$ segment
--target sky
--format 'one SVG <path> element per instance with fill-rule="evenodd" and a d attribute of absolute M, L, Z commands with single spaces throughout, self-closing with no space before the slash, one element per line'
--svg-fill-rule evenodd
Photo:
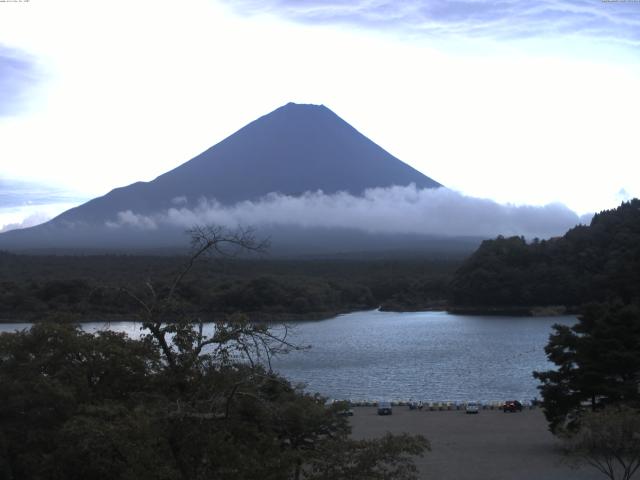
<path fill-rule="evenodd" d="M 163 1 L 24 0 L 0 2 L 0 231 L 39 223 L 83 201 L 136 181 L 148 181 L 200 153 L 251 121 L 288 102 L 324 104 L 387 151 L 464 197 L 489 200 L 511 208 L 541 206 L 554 212 L 566 207 L 578 216 L 611 207 L 640 194 L 640 150 L 638 113 L 640 109 L 640 1 L 559 1 L 475 0 L 450 2 L 427 0 L 207 0 Z"/>

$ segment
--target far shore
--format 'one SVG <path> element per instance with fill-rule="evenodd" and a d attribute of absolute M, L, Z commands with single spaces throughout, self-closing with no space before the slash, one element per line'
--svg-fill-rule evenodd
<path fill-rule="evenodd" d="M 116 322 L 142 322 L 135 313 L 127 314 L 90 314 L 82 315 L 72 312 L 67 313 L 58 313 L 54 316 L 49 316 L 45 314 L 40 315 L 31 313 L 24 315 L 19 315 L 9 318 L 0 318 L 0 324 L 23 323 L 31 324 L 51 321 L 75 324 L 101 322 L 105 323 Z M 338 310 L 304 313 L 300 314 L 296 313 L 245 312 L 237 312 L 244 315 L 254 322 L 271 323 L 315 321 L 330 319 L 339 315 L 369 310 L 354 309 L 356 310 Z M 192 317 L 194 322 L 202 321 L 206 323 L 212 323 L 222 318 L 226 315 L 223 311 L 219 313 L 211 314 L 204 317 L 195 313 Z M 168 323 L 171 319 L 161 320 Z"/>
<path fill-rule="evenodd" d="M 480 306 L 450 306 L 446 308 L 447 313 L 462 315 L 513 316 L 536 317 L 543 317 L 570 315 L 574 315 L 579 313 L 579 307 L 570 307 L 562 305 L 553 305 L 549 306 L 502 306 L 498 307 Z"/>
<path fill-rule="evenodd" d="M 437 411 L 421 410 L 411 410 L 407 407 L 394 407 L 392 416 L 378 416 L 376 407 L 353 407 L 354 416 L 350 417 L 353 438 L 362 439 L 379 437 L 388 432 L 418 434 L 425 436 L 431 443 L 432 450 L 416 460 L 421 479 L 432 480 L 600 480 L 601 474 L 589 467 L 574 468 L 561 454 L 560 443 L 549 431 L 542 411 L 538 408 L 515 413 L 504 413 L 499 410 L 482 410 L 477 414 L 466 414 L 464 410 Z"/>
<path fill-rule="evenodd" d="M 561 306 L 541 306 L 481 307 L 453 307 L 440 304 L 422 308 L 410 309 L 393 309 L 383 306 L 367 309 L 349 309 L 300 313 L 284 312 L 237 312 L 245 315 L 254 322 L 271 323 L 318 321 L 329 319 L 341 315 L 360 312 L 373 311 L 380 311 L 394 313 L 443 312 L 453 315 L 523 317 L 547 317 L 569 315 L 575 315 L 579 312 L 577 308 Z M 117 322 L 140 321 L 135 313 L 127 314 L 106 314 L 102 313 L 90 314 L 79 314 L 74 312 L 58 313 L 52 316 L 45 313 L 39 314 L 31 312 L 27 314 L 17 314 L 10 318 L 0 318 L 0 324 L 23 323 L 30 324 L 51 321 L 69 323 Z M 206 323 L 212 323 L 228 314 L 217 312 L 203 317 L 196 313 L 192 314 L 194 319 L 201 319 Z"/>

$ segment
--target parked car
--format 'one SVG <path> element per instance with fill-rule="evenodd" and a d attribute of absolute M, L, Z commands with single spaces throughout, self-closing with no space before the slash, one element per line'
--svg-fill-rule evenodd
<path fill-rule="evenodd" d="M 353 409 L 349 408 L 343 410 L 341 410 L 337 412 L 337 415 L 342 416 L 353 416 L 354 414 L 354 413 Z"/>
<path fill-rule="evenodd" d="M 466 413 L 469 414 L 478 414 L 480 409 L 480 404 L 477 402 L 471 401 L 466 404 L 465 409 Z"/>
<path fill-rule="evenodd" d="M 392 415 L 392 407 L 390 402 L 386 401 L 381 401 L 379 402 L 378 403 L 378 407 L 377 411 L 378 415 Z"/>
<path fill-rule="evenodd" d="M 339 401 L 332 399 L 328 399 L 325 404 L 329 408 L 334 408 L 337 415 L 342 416 L 353 416 L 354 412 L 349 401 L 345 401 L 343 400 Z"/>
<path fill-rule="evenodd" d="M 521 403 L 519 401 L 515 400 L 509 400 L 504 403 L 503 408 L 503 412 L 507 413 L 508 412 L 518 412 L 522 411 L 523 407 Z"/>

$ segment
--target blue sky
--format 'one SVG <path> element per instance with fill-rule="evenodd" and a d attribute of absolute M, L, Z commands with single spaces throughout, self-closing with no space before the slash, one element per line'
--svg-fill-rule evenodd
<path fill-rule="evenodd" d="M 0 3 L 0 189 L 20 183 L 23 187 L 0 193 L 0 229 L 44 220 L 76 203 L 138 180 L 150 180 L 187 160 L 254 119 L 290 101 L 326 105 L 388 151 L 443 184 L 463 194 L 504 203 L 542 205 L 560 201 L 579 214 L 611 207 L 632 196 L 640 196 L 638 121 L 640 106 L 640 2 L 604 1 L 466 1 L 460 2 L 359 0 L 347 1 L 239 0 L 141 1 L 127 3 L 71 0 L 33 1 L 26 3 Z M 39 195 L 44 189 L 56 194 Z"/>

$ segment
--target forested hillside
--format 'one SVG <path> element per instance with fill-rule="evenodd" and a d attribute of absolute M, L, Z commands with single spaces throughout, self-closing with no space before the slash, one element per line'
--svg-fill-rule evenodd
<path fill-rule="evenodd" d="M 499 238 L 484 241 L 476 252 L 466 261 L 456 273 L 450 287 L 452 303 L 457 307 L 484 307 L 539 306 L 560 305 L 575 307 L 588 302 L 619 300 L 625 303 L 639 302 L 640 298 L 640 200 L 634 199 L 614 209 L 595 214 L 589 226 L 580 225 L 570 230 L 562 237 L 528 242 L 522 237 Z"/>

